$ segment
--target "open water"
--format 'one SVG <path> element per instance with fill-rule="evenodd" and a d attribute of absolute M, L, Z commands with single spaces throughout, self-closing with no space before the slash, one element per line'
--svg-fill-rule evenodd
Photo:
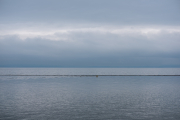
<path fill-rule="evenodd" d="M 0 68 L 0 120 L 180 120 L 180 75 L 180 68 L 102 68 Z M 136 75 L 134 76 L 111 76 L 113 75 Z M 91 75 L 89 76 L 81 76 L 83 75 Z M 143 76 L 135 76 L 137 75 L 145 75 Z M 144 76 L 146 75 L 153 75 L 151 76 Z M 79 75 L 77 76 L 71 76 L 73 75 Z M 168 76 L 162 76 L 164 75 L 170 75 Z M 159 76 L 152 76 L 157 75 Z"/>

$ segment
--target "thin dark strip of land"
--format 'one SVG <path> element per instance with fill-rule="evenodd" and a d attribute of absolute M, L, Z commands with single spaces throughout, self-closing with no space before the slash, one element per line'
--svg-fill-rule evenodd
<path fill-rule="evenodd" d="M 102 76 L 180 76 L 180 75 L 0 75 L 1 76 L 97 76 L 95 77 Z"/>

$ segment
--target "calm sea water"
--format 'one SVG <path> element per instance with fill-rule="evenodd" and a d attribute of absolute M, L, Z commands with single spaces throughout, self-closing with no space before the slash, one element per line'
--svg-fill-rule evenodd
<path fill-rule="evenodd" d="M 0 68 L 0 75 L 180 75 L 180 68 Z"/>
<path fill-rule="evenodd" d="M 92 68 L 84 69 L 76 68 L 72 69 L 68 68 L 0 68 L 0 75 L 8 75 L 6 76 L 0 76 L 0 120 L 180 120 L 180 76 L 106 76 L 92 77 L 58 76 L 7 76 L 10 75 L 180 75 L 180 68 L 161 68 L 156 69 L 154 68 L 149 69 L 143 68 L 132 69 L 116 68 Z"/>

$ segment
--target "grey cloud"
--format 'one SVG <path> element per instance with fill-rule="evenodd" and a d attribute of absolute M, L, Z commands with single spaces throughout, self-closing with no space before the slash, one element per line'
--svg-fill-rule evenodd
<path fill-rule="evenodd" d="M 178 34 L 176 35 L 164 33 L 163 32 L 154 39 L 149 39 L 145 36 L 135 35 L 130 36 L 128 35 L 124 36 L 114 34 L 86 33 L 79 33 L 75 32 L 68 35 L 70 41 L 54 41 L 46 39 L 37 38 L 22 40 L 17 37 L 19 36 L 11 36 L 7 37 L 0 41 L 0 52 L 1 60 L 0 58 L 1 66 L 15 66 L 15 65 L 23 67 L 35 66 L 42 67 L 156 67 L 175 67 L 180 66 L 180 60 L 179 51 L 180 53 L 179 45 L 179 41 L 180 35 Z"/>
<path fill-rule="evenodd" d="M 10 0 L 0 0 L 0 67 L 180 67 L 180 28 L 180 4 L 179 0 L 99 0 L 18 0 L 14 1 Z"/>
<path fill-rule="evenodd" d="M 1 22 L 5 23 L 8 22 L 37 22 L 60 23 L 64 24 L 64 22 L 83 23 L 83 22 L 88 23 L 93 23 L 116 24 L 124 24 L 128 25 L 137 24 L 148 24 L 153 25 L 151 24 L 172 25 L 180 25 L 180 15 L 178 14 L 180 11 L 180 6 L 179 8 L 180 2 L 177 0 L 138 0 L 135 1 L 131 0 L 65 0 L 67 1 L 61 0 L 30 0 L 32 1 L 24 0 L 18 0 L 14 1 L 6 0 L 1 1 L 2 6 L 1 11 Z"/>

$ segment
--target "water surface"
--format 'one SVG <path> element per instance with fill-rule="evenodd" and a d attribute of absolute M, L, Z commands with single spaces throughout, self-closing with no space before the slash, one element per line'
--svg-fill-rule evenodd
<path fill-rule="evenodd" d="M 180 75 L 180 68 L 0 68 L 0 75 Z"/>
<path fill-rule="evenodd" d="M 65 77 L 59 76 L 0 76 L 0 120 L 16 120 L 14 119 L 23 120 L 180 120 L 180 76 L 110 76 L 88 77 L 77 77 L 69 76 Z M 29 69 L 21 68 L 15 72 L 15 68 L 12 69 L 7 68 L 3 73 L 1 68 L 1 74 L 32 74 L 36 73 L 39 74 L 62 74 L 58 69 L 49 68 L 49 71 L 42 68 L 34 70 L 34 68 Z M 104 70 L 105 72 L 99 70 L 99 74 L 104 74 L 108 70 Z M 94 74 L 94 70 L 90 69 L 91 74 Z M 71 71 L 63 73 L 65 74 L 69 74 L 73 71 Z M 78 74 L 82 72 L 77 71 L 73 74 Z M 171 74 L 179 74 L 176 70 L 175 73 L 171 72 Z M 116 72 L 109 71 L 113 74 Z M 157 73 L 158 74 L 163 73 L 161 72 Z"/>

